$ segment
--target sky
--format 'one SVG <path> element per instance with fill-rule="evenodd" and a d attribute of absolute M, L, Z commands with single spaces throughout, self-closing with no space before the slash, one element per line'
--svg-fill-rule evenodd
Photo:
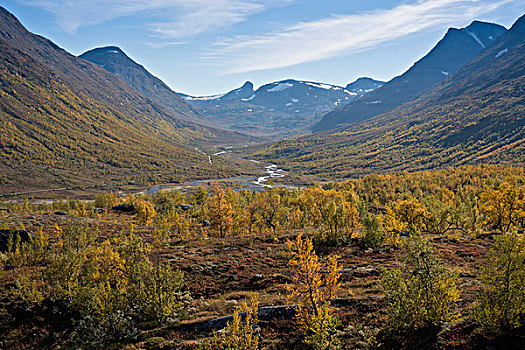
<path fill-rule="evenodd" d="M 239 87 L 246 81 L 252 81 L 256 87 L 271 82 L 290 78 L 321 82 L 344 86 L 359 77 L 366 76 L 386 81 L 402 73 L 423 56 L 443 37 L 449 27 L 462 28 L 477 20 L 499 23 L 508 28 L 525 12 L 525 1 L 520 0 L 181 0 L 5 0 L 0 5 L 10 11 L 31 31 L 46 37 L 73 54 L 78 55 L 93 48 L 112 45 L 117 46 L 176 91 L 198 96 L 222 93 Z"/>

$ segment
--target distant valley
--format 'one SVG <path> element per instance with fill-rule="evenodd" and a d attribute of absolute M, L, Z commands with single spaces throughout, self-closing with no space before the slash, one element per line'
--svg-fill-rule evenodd
<path fill-rule="evenodd" d="M 44 38 L 31 34 L 7 11 L 2 10 L 3 21 L 0 29 L 3 50 L 0 56 L 4 63 L 1 110 L 3 140 L 2 182 L 6 188 L 35 188 L 91 181 L 99 176 L 113 179 L 117 183 L 144 183 L 149 180 L 172 182 L 188 179 L 235 176 L 249 173 L 257 178 L 251 160 L 258 159 L 270 164 L 276 163 L 293 175 L 285 180 L 293 183 L 303 175 L 308 179 L 326 180 L 356 176 L 368 173 L 439 168 L 444 166 L 488 162 L 522 161 L 523 119 L 523 60 L 522 17 L 509 31 L 500 25 L 476 21 L 461 29 L 450 28 L 433 49 L 401 75 L 387 82 L 362 77 L 344 86 L 318 82 L 290 79 L 267 83 L 257 88 L 249 80 L 239 88 L 215 96 L 192 96 L 176 92 L 116 46 L 96 48 L 74 57 Z M 37 181 L 34 173 L 40 173 L 47 180 Z"/>
<path fill-rule="evenodd" d="M 312 126 L 316 123 L 327 113 L 382 86 L 385 83 L 368 78 L 360 78 L 344 87 L 316 82 L 300 81 L 291 79 L 265 84 L 254 91 L 252 82 L 246 82 L 242 87 L 221 95 L 198 97 L 181 94 L 188 102 L 200 108 L 207 117 L 218 124 L 233 130 L 259 136 L 263 135 L 275 138 L 284 138 L 309 133 Z"/>

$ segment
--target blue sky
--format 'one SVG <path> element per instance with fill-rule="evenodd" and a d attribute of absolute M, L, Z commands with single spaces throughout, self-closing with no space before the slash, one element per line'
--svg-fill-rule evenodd
<path fill-rule="evenodd" d="M 248 79 L 258 86 L 268 82 L 289 78 L 308 80 L 344 85 L 364 75 L 383 80 L 388 80 L 404 71 L 431 49 L 450 27 L 464 27 L 475 19 L 500 23 L 508 28 L 520 16 L 525 13 L 525 1 L 520 0 L 112 0 L 8 0 L 1 3 L 31 31 L 49 38 L 68 51 L 77 55 L 95 47 L 114 45 L 121 47 L 127 54 L 165 82 L 176 91 L 197 95 L 221 93 L 238 87 Z"/>

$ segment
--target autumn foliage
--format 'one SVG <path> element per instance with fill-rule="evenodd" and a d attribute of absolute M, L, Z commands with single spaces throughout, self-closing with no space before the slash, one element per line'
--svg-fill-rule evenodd
<path fill-rule="evenodd" d="M 292 257 L 289 262 L 294 272 L 291 283 L 287 286 L 288 296 L 288 304 L 296 308 L 296 318 L 300 328 L 307 333 L 306 342 L 318 349 L 332 349 L 335 345 L 335 328 L 337 324 L 337 319 L 330 304 L 340 290 L 340 271 L 342 267 L 338 265 L 336 257 L 332 255 L 326 263 L 321 261 L 313 249 L 312 241 L 299 235 L 295 241 L 288 241 L 288 247 L 292 253 Z"/>

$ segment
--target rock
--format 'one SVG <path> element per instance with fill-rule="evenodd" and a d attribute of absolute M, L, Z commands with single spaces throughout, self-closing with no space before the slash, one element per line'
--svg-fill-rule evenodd
<path fill-rule="evenodd" d="M 234 299 L 230 300 L 227 300 L 226 302 L 227 304 L 235 306 L 238 305 L 238 301 Z"/>
<path fill-rule="evenodd" d="M 3 252 L 7 252 L 8 250 L 8 246 L 9 238 L 12 237 L 13 243 L 16 239 L 16 235 L 20 236 L 20 241 L 23 243 L 29 241 L 31 233 L 29 231 L 23 230 L 19 230 L 1 229 L 0 232 L 0 251 Z"/>
<path fill-rule="evenodd" d="M 340 271 L 344 274 L 348 274 L 357 277 L 362 277 L 375 276 L 379 275 L 381 271 L 378 267 L 372 266 L 368 265 L 370 266 L 353 266 L 349 268 L 345 268 Z"/>
<path fill-rule="evenodd" d="M 179 206 L 183 211 L 187 211 L 193 208 L 193 205 L 189 204 L 188 204 L 183 203 L 179 204 Z"/>
<path fill-rule="evenodd" d="M 123 203 L 112 207 L 112 210 L 122 212 L 131 213 L 136 212 L 136 209 L 133 203 Z"/>
<path fill-rule="evenodd" d="M 295 306 L 267 306 L 265 307 L 259 307 L 258 312 L 258 316 L 259 320 L 264 321 L 271 321 L 277 319 L 292 319 L 295 314 Z M 182 325 L 181 328 L 194 329 L 222 329 L 226 327 L 228 322 L 232 322 L 233 317 L 232 315 L 205 321 Z M 241 318 L 246 317 L 246 313 L 240 313 Z"/>
<path fill-rule="evenodd" d="M 57 211 L 54 213 L 55 215 L 64 216 L 68 214 L 64 211 Z"/>
<path fill-rule="evenodd" d="M 255 287 L 259 285 L 259 282 L 263 281 L 265 278 L 265 276 L 261 274 L 256 274 L 255 276 L 251 277 L 249 281 L 252 285 L 252 287 L 258 289 Z M 268 282 L 270 281 L 265 281 Z M 264 284 L 266 284 L 265 282 Z M 258 286 L 260 287 L 262 286 Z"/>

